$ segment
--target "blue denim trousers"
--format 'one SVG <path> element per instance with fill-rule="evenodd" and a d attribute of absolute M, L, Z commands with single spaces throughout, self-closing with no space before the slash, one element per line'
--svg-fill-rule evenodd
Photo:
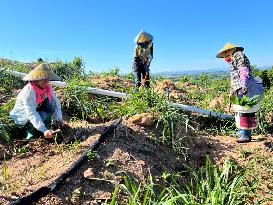
<path fill-rule="evenodd" d="M 54 103 L 52 99 L 51 103 L 47 98 L 46 100 L 44 100 L 40 107 L 37 108 L 37 112 L 38 112 L 42 120 L 47 128 L 50 129 L 51 124 L 52 120 L 53 113 L 55 109 Z M 37 135 L 41 134 L 41 132 L 36 129 L 29 121 L 26 125 L 27 135 L 26 139 L 31 139 Z"/>

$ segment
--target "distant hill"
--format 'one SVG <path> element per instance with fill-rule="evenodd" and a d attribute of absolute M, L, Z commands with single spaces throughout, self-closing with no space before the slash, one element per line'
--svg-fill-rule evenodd
<path fill-rule="evenodd" d="M 271 66 L 260 66 L 262 67 L 258 67 L 258 69 L 265 70 L 271 69 L 273 67 Z"/>
<path fill-rule="evenodd" d="M 184 70 L 166 71 L 161 71 L 153 73 L 154 76 L 172 76 L 189 75 L 196 75 L 204 73 L 210 74 L 219 73 L 225 74 L 228 73 L 229 69 L 228 66 L 227 68 L 223 68 L 207 69 L 200 69 Z M 271 68 L 273 66 L 262 66 L 260 67 L 256 67 L 261 70 L 266 70 Z"/>
<path fill-rule="evenodd" d="M 194 75 L 204 73 L 227 73 L 228 71 L 228 69 L 227 68 L 223 69 L 225 68 L 221 69 L 207 69 L 185 70 L 168 71 L 165 71 L 155 72 L 154 75 L 173 76 L 186 75 Z"/>

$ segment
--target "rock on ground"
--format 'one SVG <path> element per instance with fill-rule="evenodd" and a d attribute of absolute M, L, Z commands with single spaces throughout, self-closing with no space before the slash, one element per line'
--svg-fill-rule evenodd
<path fill-rule="evenodd" d="M 89 169 L 85 170 L 83 176 L 84 174 L 84 178 L 89 179 L 94 178 L 94 174 L 92 170 L 92 168 L 87 168 Z"/>
<path fill-rule="evenodd" d="M 153 124 L 154 120 L 154 116 L 152 114 L 148 113 L 140 113 L 142 114 L 137 114 L 129 118 L 128 121 L 131 123 L 143 126 L 151 126 Z"/>

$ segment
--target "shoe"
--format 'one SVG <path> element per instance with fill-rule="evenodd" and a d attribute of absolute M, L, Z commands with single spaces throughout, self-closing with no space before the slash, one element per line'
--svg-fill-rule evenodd
<path fill-rule="evenodd" d="M 236 133 L 230 134 L 230 137 L 237 138 L 241 136 L 242 134 L 242 130 L 238 130 Z"/>
<path fill-rule="evenodd" d="M 251 137 L 252 133 L 251 135 L 251 130 L 241 129 L 243 130 L 240 130 L 236 133 L 240 133 L 241 137 L 242 138 L 238 139 L 237 140 L 238 143 L 242 143 L 251 142 L 252 137 L 251 139 Z"/>
<path fill-rule="evenodd" d="M 250 138 L 244 139 L 240 138 L 235 141 L 238 143 L 246 143 L 251 142 L 251 136 Z"/>
<path fill-rule="evenodd" d="M 236 133 L 237 137 L 238 136 L 242 135 L 243 130 L 238 130 Z"/>
<path fill-rule="evenodd" d="M 35 136 L 29 132 L 27 132 L 26 140 L 27 139 L 28 140 L 30 140 Z"/>

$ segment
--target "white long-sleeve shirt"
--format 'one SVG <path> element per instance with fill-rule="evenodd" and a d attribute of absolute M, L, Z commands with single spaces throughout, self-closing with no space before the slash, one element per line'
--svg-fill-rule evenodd
<path fill-rule="evenodd" d="M 14 120 L 16 124 L 20 125 L 24 125 L 29 121 L 38 130 L 44 133 L 47 129 L 44 124 L 42 119 L 38 112 L 36 111 L 38 104 L 36 101 L 36 94 L 32 86 L 28 83 L 22 90 L 19 94 L 16 101 L 14 108 L 10 111 L 10 115 L 13 120 Z M 57 121 L 61 121 L 62 119 L 62 115 L 61 106 L 60 102 L 52 88 L 52 99 L 55 103 L 55 107 L 53 115 L 55 120 Z"/>

